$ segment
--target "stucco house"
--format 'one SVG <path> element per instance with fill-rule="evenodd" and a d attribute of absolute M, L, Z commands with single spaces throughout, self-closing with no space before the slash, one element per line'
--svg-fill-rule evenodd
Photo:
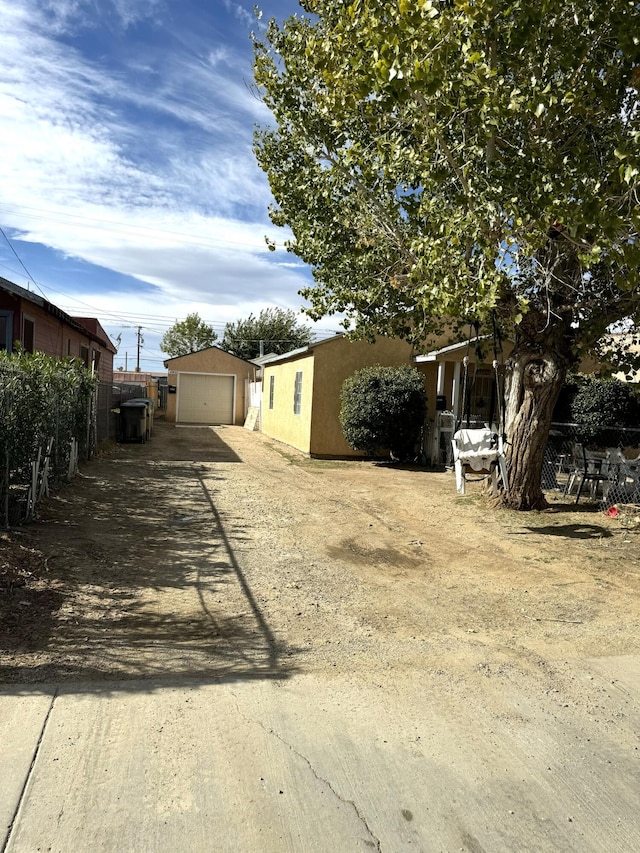
<path fill-rule="evenodd" d="M 243 425 L 247 411 L 249 383 L 255 379 L 256 366 L 215 346 L 203 350 L 165 360 L 164 365 L 168 370 L 168 391 L 166 409 L 166 421 L 182 424 L 197 424 L 208 425 L 222 424 Z"/>
<path fill-rule="evenodd" d="M 341 334 L 331 338 L 264 360 L 261 423 L 263 433 L 316 458 L 361 457 L 362 453 L 351 448 L 344 439 L 339 421 L 340 393 L 343 382 L 360 368 L 371 365 L 397 366 L 411 364 L 413 350 L 411 345 L 399 339 L 378 337 L 373 344 L 363 341 L 351 341 Z"/>
<path fill-rule="evenodd" d="M 468 408 L 474 421 L 485 421 L 492 415 L 497 420 L 495 373 L 493 366 L 493 341 L 489 338 L 450 344 L 446 334 L 431 343 L 436 348 L 416 352 L 410 344 L 399 339 L 379 337 L 374 344 L 350 341 L 341 334 L 333 338 L 278 356 L 268 356 L 263 359 L 263 377 L 261 426 L 264 433 L 314 457 L 361 457 L 361 453 L 352 450 L 344 439 L 339 421 L 340 393 L 343 382 L 361 367 L 377 364 L 398 366 L 411 365 L 423 374 L 428 403 L 427 416 L 427 455 L 434 464 L 442 461 L 455 426 L 465 414 L 463 410 L 464 358 L 468 356 Z M 507 358 L 512 346 L 511 342 L 503 342 L 500 362 Z"/>
<path fill-rule="evenodd" d="M 70 316 L 41 296 L 0 277 L 0 348 L 11 353 L 17 341 L 26 352 L 39 351 L 51 356 L 63 358 L 69 356 L 81 359 L 87 367 L 93 367 L 101 382 L 111 383 L 113 379 L 113 357 L 117 350 L 96 318 Z"/>

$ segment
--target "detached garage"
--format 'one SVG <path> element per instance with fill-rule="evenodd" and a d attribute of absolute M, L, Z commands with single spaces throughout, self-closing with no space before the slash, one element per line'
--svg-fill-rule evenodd
<path fill-rule="evenodd" d="M 211 425 L 222 424 L 243 424 L 246 413 L 247 384 L 254 378 L 255 366 L 216 347 L 211 347 L 201 351 L 169 359 L 163 363 L 168 370 L 167 420 L 175 423 Z"/>

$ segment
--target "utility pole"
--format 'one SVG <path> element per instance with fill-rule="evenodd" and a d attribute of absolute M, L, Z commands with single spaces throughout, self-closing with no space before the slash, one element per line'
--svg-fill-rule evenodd
<path fill-rule="evenodd" d="M 137 330 L 137 361 L 136 365 L 135 372 L 141 372 L 140 361 L 140 351 L 141 347 L 144 342 L 142 335 L 142 327 L 138 325 Z"/>

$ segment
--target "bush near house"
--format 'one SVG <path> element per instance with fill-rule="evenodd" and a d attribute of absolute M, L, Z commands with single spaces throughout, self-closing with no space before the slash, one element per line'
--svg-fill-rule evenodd
<path fill-rule="evenodd" d="M 610 434 L 613 427 L 638 427 L 640 419 L 640 404 L 632 386 L 619 380 L 611 378 L 605 379 L 589 377 L 576 385 L 570 404 L 571 420 L 577 425 L 579 441 L 586 444 L 606 446 L 615 442 Z"/>
<path fill-rule="evenodd" d="M 345 381 L 341 390 L 340 421 L 345 438 L 353 449 L 365 451 L 368 455 L 375 456 L 377 451 L 388 449 L 396 459 L 404 460 L 412 456 L 425 421 L 427 399 L 422 376 L 414 369 L 407 366 L 393 367 L 377 365 L 363 368 Z"/>

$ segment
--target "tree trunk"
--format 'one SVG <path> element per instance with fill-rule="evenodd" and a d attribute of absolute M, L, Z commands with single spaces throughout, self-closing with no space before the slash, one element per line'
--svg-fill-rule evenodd
<path fill-rule="evenodd" d="M 504 496 L 504 504 L 518 510 L 538 510 L 546 507 L 547 503 L 542 490 L 542 478 L 544 454 L 549 434 L 554 407 L 566 376 L 569 361 L 557 329 L 550 329 L 546 340 L 516 344 L 507 363 L 506 433 L 507 437 L 506 453 L 509 482 L 509 494 Z"/>

